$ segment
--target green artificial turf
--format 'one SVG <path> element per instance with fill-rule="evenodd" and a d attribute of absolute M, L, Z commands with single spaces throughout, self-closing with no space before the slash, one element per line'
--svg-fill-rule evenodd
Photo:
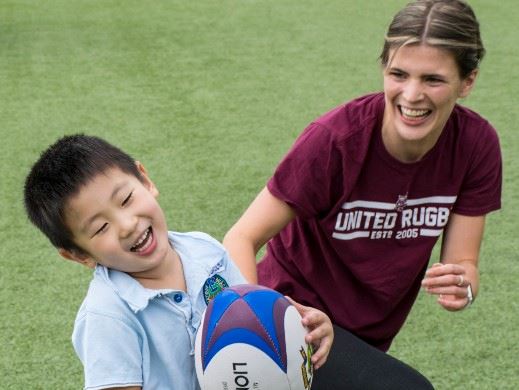
<path fill-rule="evenodd" d="M 60 258 L 44 237 L 28 223 L 23 211 L 22 192 L 24 177 L 41 150 L 63 134 L 79 132 L 103 136 L 143 162 L 161 192 L 160 200 L 173 231 L 202 230 L 220 239 L 269 178 L 277 163 L 309 121 L 342 102 L 382 87 L 377 59 L 390 18 L 406 0 L 347 0 L 319 1 L 271 0 L 122 1 L 108 0 L 3 0 L 0 4 L 0 256 L 0 346 L 0 387 L 7 389 L 76 389 L 82 387 L 82 368 L 69 342 L 75 314 L 89 283 L 90 271 Z M 504 159 L 503 209 L 489 217 L 481 255 L 481 293 L 473 307 L 462 313 L 447 313 L 422 293 L 390 352 L 422 371 L 440 389 L 517 389 L 519 374 L 515 360 L 518 346 L 519 263 L 517 234 L 519 179 L 518 138 L 515 133 L 519 120 L 515 102 L 519 64 L 517 47 L 519 7 L 514 0 L 472 0 L 482 25 L 483 38 L 488 50 L 475 91 L 463 103 L 476 110 L 492 122 L 500 134 Z"/>

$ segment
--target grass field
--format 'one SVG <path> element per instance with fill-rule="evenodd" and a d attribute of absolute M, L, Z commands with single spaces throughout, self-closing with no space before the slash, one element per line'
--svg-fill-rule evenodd
<path fill-rule="evenodd" d="M 82 370 L 69 342 L 74 318 L 90 278 L 90 271 L 59 259 L 56 252 L 27 221 L 21 204 L 24 175 L 41 150 L 62 134 L 80 132 L 103 136 L 144 163 L 161 192 L 160 200 L 173 231 L 203 230 L 220 239 L 266 181 L 299 132 L 311 119 L 344 101 L 382 87 L 377 59 L 388 20 L 406 0 L 350 0 L 316 1 L 276 0 L 119 1 L 111 0 L 1 0 L 0 5 L 0 241 L 0 313 L 0 389 L 76 389 L 82 387 Z M 472 4 L 478 14 L 488 52 L 474 93 L 463 102 L 489 119 L 500 133 L 504 158 L 503 210 L 489 216 L 481 257 L 481 293 L 472 309 L 457 314 L 443 311 L 426 294 L 421 294 L 406 324 L 389 352 L 421 370 L 440 389 L 518 389 L 519 379 L 516 357 L 519 346 L 519 263 L 518 246 L 519 140 L 515 132 L 519 121 L 515 95 L 519 77 L 518 29 L 519 7 L 515 0 L 472 0 Z"/>

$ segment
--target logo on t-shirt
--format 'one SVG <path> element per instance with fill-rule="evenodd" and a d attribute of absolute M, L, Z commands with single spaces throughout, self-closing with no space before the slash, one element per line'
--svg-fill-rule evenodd
<path fill-rule="evenodd" d="M 349 240 L 362 238 L 377 239 L 412 239 L 422 237 L 436 237 L 440 236 L 449 219 L 450 212 L 457 196 L 438 196 L 410 199 L 405 195 L 399 197 L 396 203 L 392 203 L 358 200 L 344 203 L 336 218 L 333 237 L 340 240 Z"/>
<path fill-rule="evenodd" d="M 203 290 L 204 300 L 207 305 L 218 293 L 219 293 L 225 288 L 229 286 L 225 279 L 219 275 L 215 274 L 206 280 L 203 286 Z"/>
<path fill-rule="evenodd" d="M 395 210 L 399 211 L 397 212 L 402 212 L 403 210 L 407 205 L 407 193 L 404 195 L 398 195 L 398 198 L 395 204 Z"/>

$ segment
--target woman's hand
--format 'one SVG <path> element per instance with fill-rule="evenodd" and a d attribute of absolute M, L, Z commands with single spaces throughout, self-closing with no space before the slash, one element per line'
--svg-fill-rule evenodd
<path fill-rule="evenodd" d="M 478 262 L 480 247 L 483 235 L 485 222 L 485 216 L 467 216 L 451 213 L 448 224 L 444 232 L 440 257 L 441 263 L 434 264 L 428 269 L 422 282 L 422 286 L 426 292 L 438 296 L 437 302 L 445 309 L 451 311 L 458 311 L 464 309 L 469 303 L 469 284 L 474 298 L 477 294 L 479 289 L 479 279 Z"/>
<path fill-rule="evenodd" d="M 437 263 L 428 269 L 422 282 L 422 286 L 427 293 L 438 296 L 437 302 L 445 309 L 451 311 L 458 311 L 464 309 L 469 303 L 469 293 L 468 288 L 470 281 L 467 277 L 465 269 L 463 265 L 450 263 L 446 264 Z"/>
<path fill-rule="evenodd" d="M 313 346 L 314 350 L 311 359 L 313 366 L 316 370 L 323 365 L 326 361 L 331 348 L 334 336 L 332 323 L 329 317 L 323 312 L 317 309 L 299 304 L 289 297 L 285 297 L 295 306 L 302 318 L 302 324 L 309 330 L 305 337 L 305 341 Z"/>

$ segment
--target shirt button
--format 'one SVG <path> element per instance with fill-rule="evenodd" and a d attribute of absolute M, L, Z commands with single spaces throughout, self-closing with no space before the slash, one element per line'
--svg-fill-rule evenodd
<path fill-rule="evenodd" d="M 173 298 L 176 303 L 180 303 L 182 300 L 183 299 L 181 294 L 180 293 L 176 293 Z"/>

